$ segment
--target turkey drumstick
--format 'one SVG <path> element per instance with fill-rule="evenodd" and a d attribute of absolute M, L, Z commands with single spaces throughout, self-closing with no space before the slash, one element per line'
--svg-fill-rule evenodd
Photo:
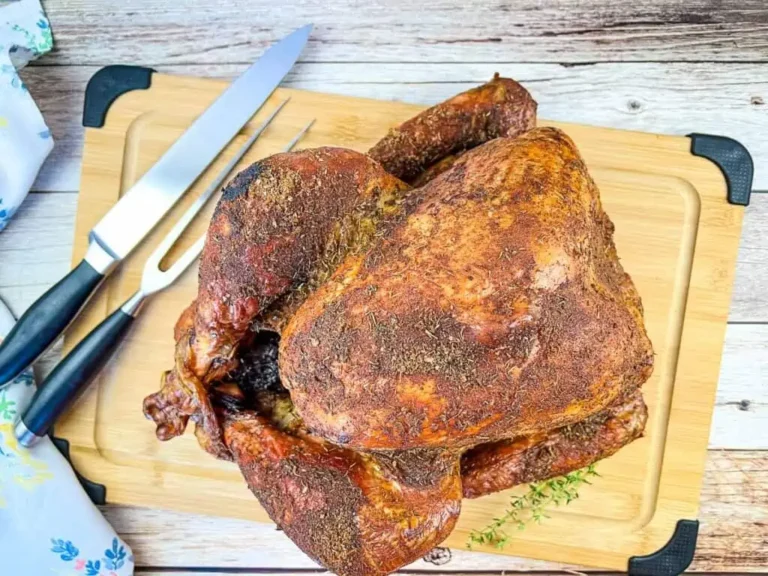
<path fill-rule="evenodd" d="M 431 166 L 445 158 L 498 137 L 515 137 L 535 127 L 536 123 L 536 103 L 530 95 L 519 83 L 496 74 L 490 82 L 460 94 L 421 113 L 392 130 L 367 153 L 379 162 L 388 172 L 410 183 Z M 444 164 L 441 168 L 446 169 L 450 164 Z"/>

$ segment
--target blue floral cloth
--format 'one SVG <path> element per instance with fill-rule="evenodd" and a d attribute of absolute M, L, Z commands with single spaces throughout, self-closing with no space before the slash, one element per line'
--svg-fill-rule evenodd
<path fill-rule="evenodd" d="M 135 566 L 131 550 L 118 536 L 83 491 L 70 466 L 48 438 L 44 439 L 30 450 L 19 445 L 13 433 L 14 423 L 35 392 L 33 373 L 29 369 L 7 387 L 0 390 L 0 576 L 44 576 L 48 575 L 87 576 L 131 576 Z M 12 327 L 14 319 L 0 300 L 0 340 Z"/>
<path fill-rule="evenodd" d="M 4 228 L 29 191 L 44 161 L 53 147 L 53 140 L 41 114 L 18 74 L 18 70 L 32 60 L 51 50 L 53 42 L 50 26 L 38 0 L 0 0 L 0 231 Z"/>

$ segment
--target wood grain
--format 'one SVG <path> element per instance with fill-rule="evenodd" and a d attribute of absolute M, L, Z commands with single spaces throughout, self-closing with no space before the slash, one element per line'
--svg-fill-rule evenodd
<path fill-rule="evenodd" d="M 191 0 L 170 4 L 164 0 L 137 0 L 107 3 L 101 0 L 49 0 L 44 4 L 53 26 L 56 48 L 43 64 L 69 64 L 144 63 L 155 66 L 167 64 L 249 62 L 256 58 L 266 46 L 299 26 L 313 21 L 316 30 L 302 59 L 309 62 L 447 62 L 468 61 L 491 62 L 701 61 L 768 61 L 768 8 L 762 0 L 727 1 L 707 0 L 639 0 L 634 2 L 561 0 L 544 2 L 537 0 L 458 2 L 451 0 L 371 0 L 304 0 L 283 4 L 269 0 Z"/>
<path fill-rule="evenodd" d="M 768 316 L 768 247 L 768 193 L 753 193 L 750 207 L 746 208 L 744 225 L 738 258 L 734 293 L 732 297 L 730 322 L 768 322 Z M 768 382 L 764 377 L 762 383 Z"/>
<path fill-rule="evenodd" d="M 716 409 L 713 415 L 710 446 L 729 447 L 747 449 L 768 449 L 768 324 L 730 324 L 726 334 L 726 342 L 721 365 L 721 376 L 717 394 Z"/>
<path fill-rule="evenodd" d="M 693 131 L 727 135 L 738 139 L 748 147 L 755 160 L 756 174 L 754 185 L 755 189 L 768 189 L 768 106 L 768 78 L 761 64 L 681 64 L 615 63 L 573 67 L 556 64 L 422 64 L 376 64 L 305 63 L 296 66 L 286 79 L 285 86 L 355 96 L 427 104 L 436 103 L 470 87 L 485 82 L 497 71 L 521 81 L 539 102 L 539 116 L 547 119 L 667 134 L 687 134 Z M 74 190 L 78 188 L 83 129 L 81 125 L 82 100 L 87 81 L 99 67 L 93 66 L 26 68 L 23 76 L 53 132 L 56 145 L 35 186 L 37 190 Z M 163 72 L 200 77 L 232 78 L 244 70 L 245 64 L 224 65 L 165 65 L 157 67 Z M 134 63 L 152 64 L 135 58 Z"/>
<path fill-rule="evenodd" d="M 185 566 L 275 569 L 312 569 L 315 564 L 301 553 L 289 539 L 269 525 L 244 521 L 117 506 L 104 508 L 105 516 L 133 548 L 138 564 L 156 566 Z M 726 452 L 710 450 L 703 488 L 700 515 L 701 527 L 696 556 L 691 572 L 764 572 L 768 563 L 768 467 L 768 453 L 751 451 Z M 572 566 L 453 549 L 451 562 L 438 567 L 420 560 L 404 569 L 435 572 L 454 571 L 534 571 L 561 571 Z"/>
<path fill-rule="evenodd" d="M 0 235 L 0 295 L 15 315 L 19 316 L 22 312 L 70 269 L 77 193 L 37 194 L 33 193 L 25 200 L 16 216 Z"/>

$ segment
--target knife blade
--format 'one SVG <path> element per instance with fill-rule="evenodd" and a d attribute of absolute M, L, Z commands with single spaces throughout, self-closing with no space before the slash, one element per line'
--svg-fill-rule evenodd
<path fill-rule="evenodd" d="M 210 105 L 151 168 L 134 184 L 89 233 L 89 246 L 85 258 L 66 276 L 29 307 L 0 346 L 0 386 L 7 384 L 53 344 L 81 310 L 90 296 L 104 279 L 142 240 L 158 223 L 264 103 L 296 62 L 309 37 L 313 25 L 308 25 L 295 31 L 270 48 Z"/>
<path fill-rule="evenodd" d="M 128 194 L 92 229 L 91 238 L 118 259 L 124 258 L 154 226 L 246 123 L 280 83 L 297 59 L 307 41 L 311 26 L 307 26 L 296 31 L 271 48 L 227 89 L 187 130 L 130 190 Z"/>

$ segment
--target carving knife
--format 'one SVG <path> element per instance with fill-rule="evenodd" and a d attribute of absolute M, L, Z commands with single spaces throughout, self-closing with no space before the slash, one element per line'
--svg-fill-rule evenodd
<path fill-rule="evenodd" d="M 264 103 L 296 62 L 309 37 L 313 25 L 308 25 L 297 30 L 269 49 L 214 102 L 195 121 L 168 150 L 127 192 L 90 232 L 88 249 L 84 259 L 66 276 L 49 290 L 26 311 L 0 346 L 0 387 L 11 381 L 52 345 L 80 311 L 90 296 L 109 273 L 140 243 Z"/>

